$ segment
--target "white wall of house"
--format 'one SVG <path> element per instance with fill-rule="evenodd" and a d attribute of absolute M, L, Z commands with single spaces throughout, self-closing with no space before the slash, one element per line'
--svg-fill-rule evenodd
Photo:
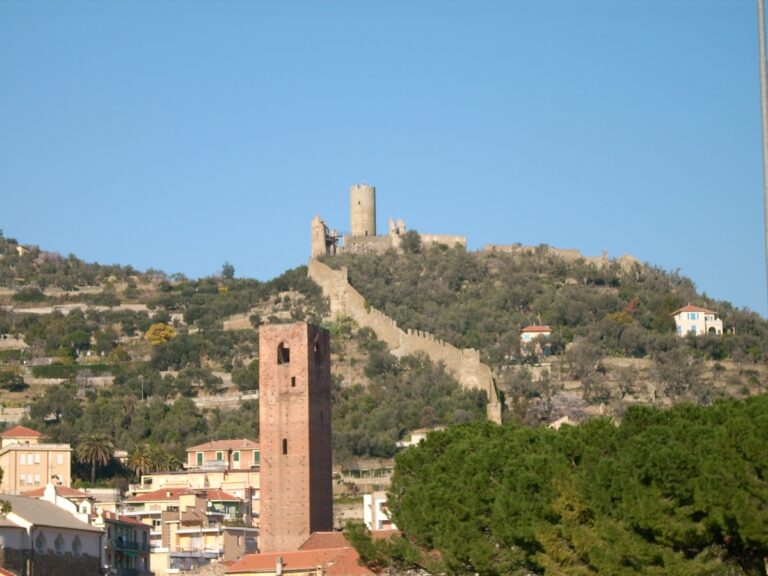
<path fill-rule="evenodd" d="M 699 311 L 682 311 L 674 316 L 677 334 L 683 336 L 689 334 L 698 335 L 711 333 L 716 334 L 723 334 L 723 325 L 722 320 L 718 319 L 714 313 Z"/>
<path fill-rule="evenodd" d="M 396 529 L 396 526 L 392 523 L 387 506 L 386 492 L 374 492 L 376 493 L 364 495 L 364 509 L 363 513 L 365 526 L 372 531 Z"/>
<path fill-rule="evenodd" d="M 40 554 L 62 554 L 84 555 L 101 558 L 101 533 L 72 530 L 61 528 L 37 526 L 33 528 L 30 535 L 32 547 Z"/>

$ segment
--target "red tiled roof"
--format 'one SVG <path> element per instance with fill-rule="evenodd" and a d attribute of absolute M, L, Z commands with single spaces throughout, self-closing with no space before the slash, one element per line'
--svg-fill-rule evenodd
<path fill-rule="evenodd" d="M 43 436 L 43 434 L 39 432 L 23 426 L 17 425 L 9 429 L 1 433 L 0 432 L 0 437 L 9 438 L 19 437 L 28 438 L 38 438 Z"/>
<path fill-rule="evenodd" d="M 339 548 L 351 546 L 351 544 L 346 538 L 343 532 L 339 531 L 334 531 L 330 532 L 315 532 L 300 546 L 299 550 L 311 550 L 335 548 Z M 371 537 L 375 540 L 385 540 L 394 535 L 400 534 L 400 531 L 396 529 L 380 530 L 371 532 Z"/>
<path fill-rule="evenodd" d="M 57 495 L 65 498 L 92 498 L 88 494 L 79 490 L 62 486 L 54 486 L 55 492 Z M 45 491 L 45 487 L 39 488 L 23 492 L 21 495 L 26 497 L 39 498 L 43 496 Z"/>
<path fill-rule="evenodd" d="M 106 519 L 114 520 L 120 522 L 139 526 L 148 529 L 152 528 L 149 525 L 142 522 L 131 517 L 121 515 L 113 513 L 114 512 L 104 511 L 102 516 Z"/>
<path fill-rule="evenodd" d="M 708 309 L 692 305 L 688 305 L 683 307 L 671 313 L 672 316 L 679 314 L 677 313 L 692 312 L 697 312 L 704 313 L 715 314 L 715 312 Z"/>
<path fill-rule="evenodd" d="M 207 500 L 216 501 L 240 501 L 241 499 L 218 489 L 205 489 L 177 488 L 162 488 L 157 490 L 139 495 L 127 500 L 126 503 L 133 503 L 163 501 L 173 501 L 178 500 L 180 496 L 191 494 L 203 494 Z"/>
<path fill-rule="evenodd" d="M 299 547 L 299 550 L 311 550 L 335 548 L 348 547 L 350 544 L 345 537 L 343 532 L 337 531 L 331 532 L 318 532 L 312 533 L 310 537 Z"/>
<path fill-rule="evenodd" d="M 332 576 L 347 576 L 370 575 L 374 573 L 367 568 L 358 564 L 358 555 L 354 548 L 347 546 L 346 547 L 317 550 L 304 550 L 255 554 L 246 555 L 226 570 L 224 574 L 232 574 L 257 572 L 275 572 L 277 559 L 282 558 L 284 572 L 313 569 L 322 565 L 324 569 L 324 574 Z"/>
<path fill-rule="evenodd" d="M 251 440 L 243 438 L 244 439 L 215 440 L 202 444 L 187 448 L 186 452 L 213 450 L 239 450 L 259 449 L 259 444 Z"/>
<path fill-rule="evenodd" d="M 533 325 L 522 328 L 521 332 L 525 333 L 534 332 L 551 332 L 552 330 L 550 326 L 542 325 Z"/>

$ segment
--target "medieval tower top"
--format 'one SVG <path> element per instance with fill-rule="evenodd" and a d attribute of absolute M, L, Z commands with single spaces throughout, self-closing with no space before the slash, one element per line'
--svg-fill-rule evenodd
<path fill-rule="evenodd" d="M 371 236 L 376 236 L 376 214 L 375 187 L 364 184 L 350 186 L 350 214 L 351 224 L 350 235 L 354 237 Z"/>

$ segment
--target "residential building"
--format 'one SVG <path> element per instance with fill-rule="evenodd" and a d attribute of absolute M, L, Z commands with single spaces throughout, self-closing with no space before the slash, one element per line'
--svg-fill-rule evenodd
<path fill-rule="evenodd" d="M 27 497 L 35 498 L 49 502 L 81 521 L 100 529 L 105 535 L 100 563 L 104 574 L 111 576 L 142 576 L 150 574 L 149 549 L 149 539 L 150 527 L 132 518 L 119 515 L 113 512 L 96 507 L 96 498 L 87 491 L 55 486 L 49 483 L 45 488 L 33 490 L 23 494 Z M 108 498 L 108 505 L 112 505 L 112 498 Z"/>
<path fill-rule="evenodd" d="M 97 515 L 94 519 L 94 525 L 103 529 L 105 533 L 103 560 L 104 573 L 110 576 L 142 576 L 150 574 L 151 563 L 150 559 L 149 542 L 150 526 L 130 517 L 105 511 Z"/>
<path fill-rule="evenodd" d="M 18 574 L 54 576 L 91 575 L 100 574 L 100 568 L 104 531 L 77 518 L 69 512 L 48 501 L 16 495 L 0 494 L 0 498 L 11 504 L 11 511 L 0 518 L 0 565 Z"/>
<path fill-rule="evenodd" d="M 149 535 L 150 563 L 153 572 L 158 576 L 192 570 L 214 561 L 233 561 L 247 553 L 255 551 L 258 532 L 252 523 L 249 500 L 244 500 L 220 490 L 194 490 L 187 488 L 172 489 L 168 488 L 138 495 L 125 501 L 125 516 L 141 522 L 151 527 Z"/>
<path fill-rule="evenodd" d="M 35 487 L 43 487 L 49 483 L 60 486 L 69 487 L 71 483 L 71 448 L 69 444 L 53 444 L 41 442 L 43 435 L 37 431 L 17 425 L 0 434 L 0 467 L 4 471 L 0 487 L 0 492 L 17 494 Z"/>
<path fill-rule="evenodd" d="M 259 492 L 260 478 L 259 469 L 251 467 L 246 469 L 209 469 L 203 468 L 179 471 L 154 472 L 142 475 L 140 483 L 130 485 L 129 490 L 132 495 L 137 496 L 158 491 L 163 489 L 177 490 L 181 489 L 202 490 L 220 490 L 230 494 L 250 503 L 251 516 L 255 526 L 255 520 L 259 515 Z"/>
<path fill-rule="evenodd" d="M 521 355 L 526 356 L 533 354 L 549 353 L 549 347 L 546 345 L 543 349 L 539 341 L 537 340 L 551 336 L 552 331 L 551 327 L 546 325 L 531 325 L 523 328 L 520 335 L 521 345 Z"/>
<path fill-rule="evenodd" d="M 260 327 L 260 392 L 261 496 L 259 549 L 263 552 L 297 549 L 313 531 L 330 531 L 333 527 L 331 429 L 330 337 L 327 330 L 304 323 L 264 325 Z"/>
<path fill-rule="evenodd" d="M 187 449 L 187 469 L 202 469 L 213 470 L 224 469 L 228 470 L 258 468 L 260 461 L 260 452 L 258 443 L 244 438 L 232 440 L 217 440 L 191 447 Z"/>
<path fill-rule="evenodd" d="M 542 337 L 547 337 L 551 335 L 552 331 L 551 327 L 546 325 L 530 325 L 522 328 L 520 337 L 522 346 L 532 341 Z"/>
<path fill-rule="evenodd" d="M 673 312 L 671 315 L 674 319 L 676 327 L 676 332 L 679 336 L 709 334 L 721 335 L 723 332 L 723 323 L 717 316 L 715 312 L 707 309 L 689 304 Z"/>
<path fill-rule="evenodd" d="M 387 492 L 380 491 L 363 495 L 363 520 L 367 528 L 372 531 L 393 530 L 397 529 L 391 518 L 387 505 Z"/>

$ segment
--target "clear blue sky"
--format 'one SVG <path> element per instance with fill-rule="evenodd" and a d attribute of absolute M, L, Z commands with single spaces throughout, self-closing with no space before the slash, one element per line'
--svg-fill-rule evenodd
<path fill-rule="evenodd" d="M 226 260 L 235 266 L 237 276 L 267 279 L 308 260 L 310 218 L 319 213 L 332 226 L 348 230 L 348 186 L 363 181 L 377 186 L 379 229 L 392 215 L 418 231 L 467 235 L 472 250 L 489 243 L 547 244 L 580 250 L 587 255 L 630 253 L 643 261 L 690 276 L 702 292 L 766 314 L 756 0 L 580 0 L 292 2 L 240 1 L 48 2 L 0 0 L 0 226 L 7 237 L 92 261 L 150 267 L 197 277 L 218 273 Z"/>

